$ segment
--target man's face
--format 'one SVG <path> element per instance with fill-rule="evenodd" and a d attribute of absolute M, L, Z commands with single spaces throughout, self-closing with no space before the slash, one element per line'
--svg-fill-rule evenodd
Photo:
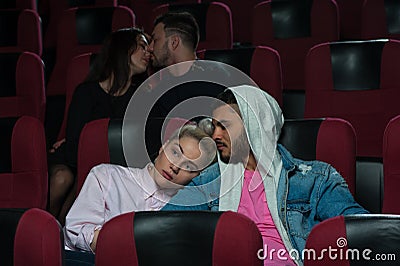
<path fill-rule="evenodd" d="M 218 151 L 220 155 L 220 159 L 225 163 L 237 163 L 241 162 L 245 163 L 249 155 L 250 149 L 249 145 L 243 124 L 242 120 L 234 108 L 238 109 L 238 105 L 230 105 L 226 104 L 216 108 L 213 112 L 213 120 L 214 132 L 212 137 L 216 143 Z"/>
<path fill-rule="evenodd" d="M 151 56 L 152 63 L 153 67 L 158 68 L 162 68 L 170 65 L 171 57 L 171 53 L 169 49 L 169 37 L 166 37 L 166 34 L 164 28 L 164 24 L 162 23 L 158 23 L 155 27 L 152 33 L 152 40 L 149 46 L 149 49 Z"/>

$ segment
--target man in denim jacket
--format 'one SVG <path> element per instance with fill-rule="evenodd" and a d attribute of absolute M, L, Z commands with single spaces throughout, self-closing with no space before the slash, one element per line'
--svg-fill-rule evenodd
<path fill-rule="evenodd" d="M 286 250 L 286 254 L 296 249 L 300 254 L 304 248 L 306 239 L 314 225 L 328 218 L 340 215 L 368 213 L 353 198 L 343 178 L 331 165 L 318 161 L 305 161 L 294 158 L 282 145 L 276 144 L 283 124 L 283 117 L 280 107 L 272 97 L 258 88 L 250 86 L 238 86 L 226 90 L 220 97 L 221 102 L 214 107 L 213 118 L 214 132 L 213 136 L 219 152 L 218 156 L 219 162 L 209 167 L 199 176 L 193 180 L 192 184 L 177 194 L 162 210 L 176 210 L 180 209 L 193 210 L 237 211 L 246 215 L 256 222 L 263 237 L 264 245 L 278 249 Z M 301 260 L 291 258 L 287 255 L 285 260 L 265 261 L 265 265 L 271 263 L 275 265 L 287 265 L 302 264 Z"/>

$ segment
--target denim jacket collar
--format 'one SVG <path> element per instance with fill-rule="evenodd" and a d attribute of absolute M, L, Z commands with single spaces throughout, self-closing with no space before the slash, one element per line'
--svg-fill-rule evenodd
<path fill-rule="evenodd" d="M 295 160 L 288 150 L 282 145 L 280 144 L 278 144 L 277 148 L 281 156 L 282 161 L 284 169 L 289 172 L 294 170 L 296 166 L 296 164 Z"/>

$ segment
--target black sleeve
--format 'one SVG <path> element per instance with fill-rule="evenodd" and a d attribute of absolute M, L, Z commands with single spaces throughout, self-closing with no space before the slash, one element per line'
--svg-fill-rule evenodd
<path fill-rule="evenodd" d="M 93 106 L 92 87 L 88 84 L 82 84 L 77 87 L 74 93 L 69 107 L 67 123 L 66 130 L 66 159 L 68 164 L 73 167 L 76 167 L 77 161 L 77 154 L 80 134 L 85 124 L 91 120 L 92 106 Z"/>

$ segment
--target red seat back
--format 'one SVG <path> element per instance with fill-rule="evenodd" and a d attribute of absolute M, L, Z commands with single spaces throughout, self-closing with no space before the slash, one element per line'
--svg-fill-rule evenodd
<path fill-rule="evenodd" d="M 339 37 L 339 23 L 337 6 L 335 2 L 331 0 L 309 1 L 311 0 L 291 0 L 287 1 L 268 1 L 262 2 L 256 5 L 253 10 L 252 41 L 253 45 L 264 45 L 269 46 L 277 50 L 281 58 L 283 81 L 283 86 L 284 90 L 305 90 L 304 77 L 304 65 L 306 56 L 309 49 L 313 46 L 318 43 L 337 40 Z"/>
<path fill-rule="evenodd" d="M 343 177 L 348 185 L 350 191 L 355 197 L 356 183 L 356 136 L 353 128 L 350 123 L 342 119 L 334 118 L 327 118 L 323 119 L 307 119 L 285 120 L 279 142 L 291 152 L 294 157 L 306 160 L 318 160 L 326 162 L 332 165 Z"/>
<path fill-rule="evenodd" d="M 307 57 L 306 72 L 306 90 L 305 117 L 337 117 L 342 118 L 350 122 L 354 128 L 357 136 L 357 156 L 364 157 L 382 157 L 382 142 L 384 129 L 390 119 L 400 113 L 397 100 L 400 96 L 399 86 L 400 82 L 400 77 L 395 69 L 400 68 L 400 42 L 391 40 L 382 40 L 380 41 L 352 42 L 324 43 L 313 47 Z"/>
<path fill-rule="evenodd" d="M 71 58 L 81 54 L 90 52 L 97 53 L 100 49 L 106 36 L 113 31 L 123 28 L 135 26 L 135 17 L 133 13 L 129 8 L 123 7 L 89 7 L 87 8 L 73 8 L 65 11 L 60 19 L 58 30 L 57 53 L 55 65 L 50 77 L 47 88 L 47 95 L 65 95 L 66 91 L 66 72 Z"/>
<path fill-rule="evenodd" d="M 48 7 L 49 19 L 46 31 L 44 35 L 44 48 L 55 48 L 57 45 L 57 30 L 59 21 L 62 16 L 64 11 L 70 8 L 79 7 L 102 7 L 117 6 L 117 1 L 115 0 L 55 0 L 49 0 Z"/>
<path fill-rule="evenodd" d="M 37 4 L 35 0 L 2 0 L 4 1 L 0 1 L 0 9 L 19 9 L 17 10 L 29 9 L 37 11 Z"/>
<path fill-rule="evenodd" d="M 8 10 L 0 10 L 0 19 L 2 24 L 0 30 L 0 52 L 5 52 L 20 53 L 26 51 L 32 52 L 40 56 L 42 55 L 42 42 L 41 23 L 40 18 L 36 11 L 27 9 L 25 10 L 12 9 Z"/>
<path fill-rule="evenodd" d="M 137 15 L 136 19 L 136 23 L 139 28 L 143 28 L 145 31 L 151 33 L 153 26 L 154 18 L 148 15 L 152 13 L 154 8 L 158 7 L 162 3 L 166 3 L 163 1 L 159 1 L 137 0 L 119 0 L 118 5 L 126 6 L 130 8 Z M 171 3 L 178 4 L 187 4 L 198 3 L 203 2 L 200 0 L 176 0 L 172 1 L 168 1 Z"/>
<path fill-rule="evenodd" d="M 0 118 L 0 130 L 1 134 L 0 145 L 0 207 L 5 208 L 30 208 L 35 207 L 45 209 L 47 204 L 48 186 L 47 166 L 46 155 L 46 145 L 43 124 L 37 119 L 32 117 L 25 116 L 18 118 Z"/>
<path fill-rule="evenodd" d="M 399 140 L 400 132 L 400 116 L 397 116 L 388 123 L 384 133 L 383 147 L 383 151 L 384 183 L 384 188 L 383 203 L 382 212 L 387 213 L 400 214 L 399 197 L 398 189 L 400 184 L 400 144 Z"/>
<path fill-rule="evenodd" d="M 207 50 L 197 55 L 202 59 L 222 62 L 230 65 L 240 70 L 250 77 L 258 86 L 276 99 L 278 103 L 282 106 L 282 79 L 280 59 L 279 54 L 274 49 L 263 46 L 259 46 L 251 48 L 217 50 Z"/>
<path fill-rule="evenodd" d="M 304 266 L 339 266 L 362 265 L 396 265 L 400 262 L 398 247 L 400 243 L 400 215 L 364 214 L 366 215 L 353 215 L 333 217 L 318 224 L 313 228 L 308 237 L 306 243 L 304 261 Z"/>
<path fill-rule="evenodd" d="M 78 194 L 90 170 L 95 166 L 102 163 L 109 163 L 133 167 L 144 167 L 150 160 L 153 161 L 158 154 L 162 144 L 165 140 L 175 129 L 183 124 L 183 120 L 179 118 L 172 118 L 167 120 L 163 118 L 149 118 L 146 122 L 142 121 L 130 121 L 118 119 L 110 119 L 106 118 L 92 121 L 86 124 L 81 133 L 79 141 L 78 154 L 77 177 L 78 187 L 77 192 Z M 129 143 L 129 146 L 123 146 L 124 142 Z M 148 152 L 145 155 L 143 151 Z M 129 158 L 126 158 L 126 153 Z M 123 138 L 124 133 L 126 137 Z"/>
<path fill-rule="evenodd" d="M 340 21 L 340 40 L 360 39 L 361 35 L 361 25 L 362 9 L 364 0 L 350 0 L 352 1 L 344 0 L 335 0 L 338 6 Z"/>
<path fill-rule="evenodd" d="M 200 40 L 197 50 L 206 49 L 231 49 L 233 45 L 232 28 L 232 21 L 230 9 L 225 4 L 217 2 L 213 2 L 211 3 L 183 4 L 166 4 L 158 7 L 153 10 L 153 19 L 162 14 L 170 11 L 175 12 L 186 11 L 192 14 L 195 18 L 199 26 L 200 34 Z"/>
<path fill-rule="evenodd" d="M 192 265 L 215 265 L 248 266 L 263 265 L 263 261 L 257 258 L 257 253 L 262 247 L 262 238 L 255 223 L 248 218 L 238 213 L 232 212 L 189 212 L 170 211 L 166 212 L 132 212 L 118 216 L 107 222 L 100 232 L 96 250 L 96 265 L 108 265 L 112 264 L 123 265 L 188 265 L 188 261 Z"/>
<path fill-rule="evenodd" d="M 362 38 L 366 39 L 387 38 L 396 39 L 400 39 L 400 23 L 398 19 L 398 14 L 400 11 L 400 3 L 397 1 L 373 0 L 365 0 L 362 7 L 361 26 L 361 32 Z"/>
<path fill-rule="evenodd" d="M 0 77 L 1 84 L 0 89 L 0 117 L 16 117 L 24 115 L 32 116 L 37 118 L 41 121 L 44 122 L 46 101 L 44 79 L 44 67 L 41 58 L 36 54 L 29 52 L 21 53 L 0 53 L 0 67 L 2 74 Z"/>
<path fill-rule="evenodd" d="M 252 21 L 249 14 L 252 14 L 254 6 L 264 0 L 248 0 L 244 1 L 228 0 L 219 0 L 218 2 L 224 3 L 230 8 L 232 15 L 233 37 L 233 41 L 243 44 L 246 43 L 246 44 L 251 43 L 251 30 L 252 24 L 251 26 Z M 206 3 L 213 2 L 215 1 L 209 0 L 202 0 L 201 2 Z"/>
<path fill-rule="evenodd" d="M 54 217 L 49 213 L 43 210 L 34 208 L 25 212 L 20 219 L 16 230 L 14 246 L 14 265 L 17 266 L 29 265 L 46 266 L 63 266 L 64 241 L 62 229 L 60 225 Z"/>
<path fill-rule="evenodd" d="M 70 62 L 68 68 L 66 80 L 66 96 L 64 113 L 63 120 L 58 136 L 57 140 L 61 140 L 65 137 L 66 131 L 66 127 L 68 116 L 69 107 L 74 93 L 78 85 L 84 81 L 89 72 L 90 68 L 90 64 L 92 53 L 87 53 L 74 57 Z"/>

